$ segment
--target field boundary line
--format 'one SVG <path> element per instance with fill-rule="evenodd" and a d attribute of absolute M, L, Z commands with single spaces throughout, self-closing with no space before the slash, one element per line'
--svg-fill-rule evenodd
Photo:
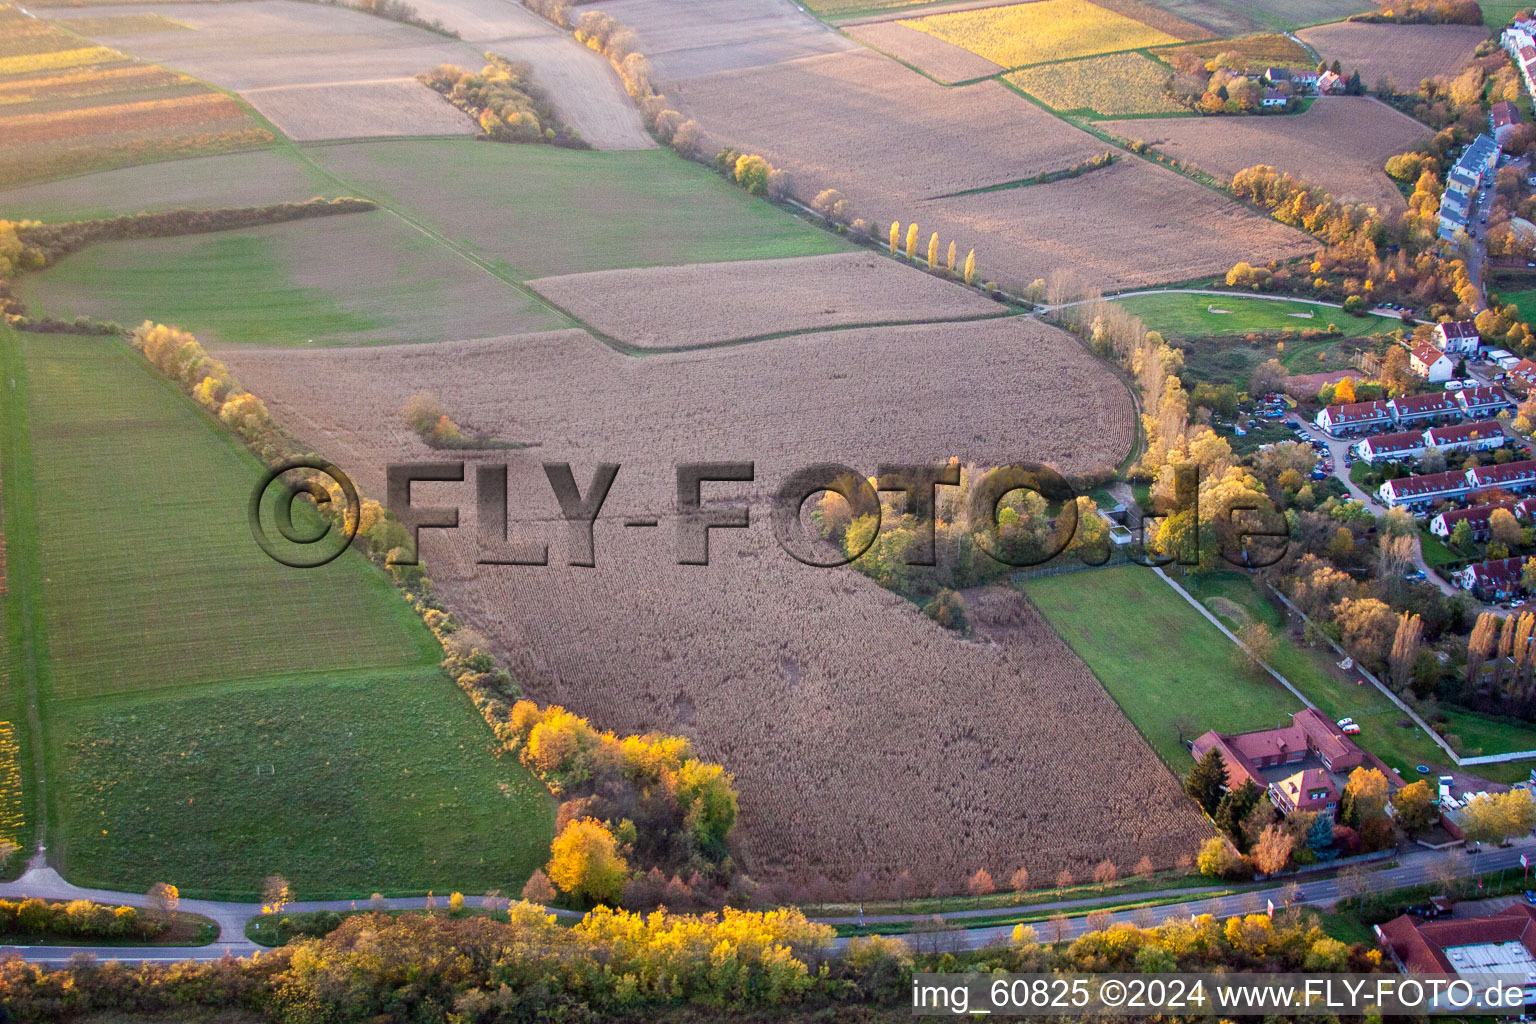
<path fill-rule="evenodd" d="M 1161 578 L 1234 644 L 1245 652 L 1288 691 L 1303 703 L 1306 708 L 1318 710 L 1317 706 L 1298 689 L 1284 676 L 1266 662 L 1256 656 L 1250 648 L 1245 644 L 1223 623 L 1197 599 L 1182 587 L 1160 567 L 1154 567 L 1153 571 Z"/>

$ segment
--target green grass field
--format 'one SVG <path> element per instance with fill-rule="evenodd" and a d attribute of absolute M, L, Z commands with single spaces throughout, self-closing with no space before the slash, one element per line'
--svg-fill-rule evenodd
<path fill-rule="evenodd" d="M 181 326 L 208 342 L 290 345 L 460 340 L 568 327 L 570 321 L 531 296 L 475 266 L 387 211 L 320 218 L 233 232 L 111 242 L 92 246 L 20 281 L 17 290 L 33 314 L 71 319 L 82 314 L 132 325 L 148 318 Z"/>
<path fill-rule="evenodd" d="M 250 534 L 243 509 L 261 471 L 255 458 L 118 340 L 19 334 L 0 328 L 0 367 L 14 384 L 0 395 L 6 414 L 4 490 L 12 588 L 4 606 L 12 708 L 35 692 L 46 739 L 50 854 L 72 880 L 115 885 L 170 880 L 186 894 L 251 898 L 265 873 L 284 873 L 308 896 L 492 885 L 514 891 L 547 852 L 553 809 L 541 785 L 516 764 L 492 757 L 493 738 L 467 700 L 437 667 L 437 644 L 380 570 L 349 553 L 322 569 L 288 570 L 262 555 Z"/>
<path fill-rule="evenodd" d="M 1336 308 L 1313 303 L 1267 299 L 1181 293 L 1166 293 L 1128 297 L 1118 301 L 1123 308 L 1142 319 L 1149 328 L 1157 330 L 1172 338 L 1198 338 L 1237 334 L 1278 332 L 1289 329 L 1299 332 L 1311 329 L 1326 329 L 1331 322 L 1346 336 L 1358 336 L 1389 330 L 1398 325 L 1396 320 L 1373 316 L 1353 317 Z M 1212 307 L 1227 313 L 1209 312 Z"/>
<path fill-rule="evenodd" d="M 472 707 L 434 665 L 421 668 L 277 680 L 252 688 L 216 685 L 191 694 L 69 705 L 50 716 L 54 769 L 60 777 L 69 840 L 62 872 L 75 883 L 141 890 L 164 878 L 196 892 L 237 898 L 258 892 L 267 873 L 287 876 L 301 899 L 458 889 L 474 895 L 496 887 L 512 893 L 546 857 L 552 826 L 548 793 L 514 760 L 493 757 L 493 739 Z"/>
<path fill-rule="evenodd" d="M 1023 587 L 1051 624 L 1086 663 L 1160 756 L 1181 776 L 1192 762 L 1179 736 L 1178 720 L 1186 717 L 1193 727 L 1183 734 L 1187 741 L 1210 729 L 1233 732 L 1271 728 L 1303 706 L 1278 684 L 1238 674 L 1232 661 L 1233 643 L 1148 568 L 1130 566 L 1030 580 Z"/>
<path fill-rule="evenodd" d="M 305 153 L 360 192 L 424 224 L 520 280 L 558 274 L 622 268 L 819 254 L 848 249 L 837 237 L 784 213 L 705 169 L 665 149 L 625 152 L 576 151 L 547 146 L 488 145 L 467 140 L 417 140 L 311 147 Z"/>
<path fill-rule="evenodd" d="M 1516 13 L 1531 6 L 1518 0 L 1480 0 L 1480 6 L 1483 12 L 1484 23 L 1496 34 L 1512 21 Z"/>

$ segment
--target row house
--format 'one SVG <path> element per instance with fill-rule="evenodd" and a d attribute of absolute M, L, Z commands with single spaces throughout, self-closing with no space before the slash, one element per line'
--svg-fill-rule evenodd
<path fill-rule="evenodd" d="M 1454 581 L 1464 589 L 1485 601 L 1507 600 L 1517 595 L 1522 589 L 1522 573 L 1527 558 L 1516 556 L 1508 558 L 1475 563 L 1453 574 Z"/>
<path fill-rule="evenodd" d="M 1419 475 L 1385 481 L 1378 490 L 1379 499 L 1389 508 L 1405 507 L 1412 509 L 1426 508 L 1437 501 L 1458 499 L 1470 494 L 1473 488 L 1468 479 L 1468 471 L 1448 471 L 1440 473 Z"/>
<path fill-rule="evenodd" d="M 1452 394 L 1443 392 L 1395 398 L 1387 402 L 1390 414 L 1395 422 L 1404 426 L 1416 422 L 1427 422 L 1446 417 L 1460 417 L 1462 410 Z"/>
<path fill-rule="evenodd" d="M 1498 489 L 1515 493 L 1523 492 L 1536 487 L 1536 460 L 1521 460 L 1498 465 L 1480 466 L 1467 471 L 1466 476 L 1472 490 Z"/>
<path fill-rule="evenodd" d="M 1386 401 L 1371 401 L 1328 406 L 1321 410 L 1315 418 L 1316 425 L 1331 434 L 1338 435 L 1362 432 L 1393 425 L 1392 413 Z"/>
<path fill-rule="evenodd" d="M 1442 538 L 1449 538 L 1460 523 L 1467 523 L 1474 541 L 1485 542 L 1491 537 L 1491 519 L 1493 512 L 1499 509 L 1506 509 L 1518 518 L 1523 517 L 1515 504 L 1508 501 L 1479 505 L 1463 509 L 1448 510 L 1435 516 L 1430 520 L 1429 527 L 1431 533 Z"/>
<path fill-rule="evenodd" d="M 1471 452 L 1493 450 L 1501 447 L 1508 441 L 1501 425 L 1497 420 L 1485 420 L 1472 423 L 1455 424 L 1430 428 L 1424 432 L 1423 439 L 1426 448 L 1432 447 L 1447 452 Z"/>
<path fill-rule="evenodd" d="M 1434 345 L 1448 355 L 1474 355 L 1481 345 L 1481 337 L 1473 321 L 1446 321 L 1436 325 L 1432 339 Z"/>
<path fill-rule="evenodd" d="M 1425 431 L 1407 431 L 1375 435 L 1359 442 L 1355 447 L 1361 458 L 1370 465 L 1380 461 L 1392 461 L 1419 457 L 1423 454 L 1426 447 Z"/>
<path fill-rule="evenodd" d="M 1453 397 L 1463 414 L 1469 417 L 1492 418 L 1504 412 L 1513 410 L 1514 405 L 1502 391 L 1494 387 L 1481 386 L 1453 392 Z"/>

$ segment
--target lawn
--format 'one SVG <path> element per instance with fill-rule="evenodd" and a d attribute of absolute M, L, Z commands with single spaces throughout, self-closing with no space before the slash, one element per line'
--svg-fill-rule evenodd
<path fill-rule="evenodd" d="M 374 198 L 482 257 L 517 280 L 594 270 L 821 254 L 850 248 L 834 235 L 783 212 L 667 149 L 621 152 L 575 151 L 549 146 L 489 145 L 466 139 L 397 141 L 313 147 L 306 150 L 320 165 L 342 178 L 351 192 Z"/>
<path fill-rule="evenodd" d="M 1089 116 L 1118 117 L 1189 112 L 1165 92 L 1164 85 L 1172 74 L 1172 69 L 1139 53 L 1126 52 L 1025 69 L 1006 76 L 1008 80 L 1052 108 L 1064 112 L 1078 112 Z"/>
<path fill-rule="evenodd" d="M 281 873 L 303 899 L 366 897 L 371 893 L 515 891 L 546 856 L 552 833 L 551 801 L 543 787 L 514 760 L 493 757 L 493 738 L 472 706 L 435 666 L 268 681 L 257 686 L 221 685 L 186 694 L 70 705 L 50 715 L 51 761 L 62 791 L 56 796 L 63 811 L 61 872 L 78 884 L 142 891 L 158 880 L 171 880 L 186 894 L 250 899 L 268 873 Z"/>
<path fill-rule="evenodd" d="M 1374 316 L 1354 317 L 1335 307 L 1301 301 L 1168 292 L 1127 297 L 1116 301 L 1126 310 L 1142 319 L 1148 327 L 1173 338 L 1198 338 L 1237 334 L 1278 332 L 1289 329 L 1299 332 L 1310 329 L 1326 329 L 1331 323 L 1346 336 L 1358 336 L 1389 330 L 1398 325 L 1398 320 Z"/>
<path fill-rule="evenodd" d="M 1151 570 L 1136 565 L 1030 580 L 1023 588 L 1054 628 L 1086 663 L 1160 756 L 1181 776 L 1192 764 L 1180 737 L 1180 724 L 1184 724 L 1183 739 L 1190 740 L 1209 729 L 1237 732 L 1270 728 L 1284 722 L 1302 706 L 1278 684 L 1242 674 L 1233 669 L 1233 643 Z"/>
<path fill-rule="evenodd" d="M 1536 726 L 1505 719 L 1496 718 L 1442 704 L 1439 709 L 1446 718 L 1445 733 L 1458 739 L 1452 742 L 1463 756 L 1476 756 L 1536 750 Z M 1469 766 L 1470 771 L 1481 774 L 1482 769 L 1496 767 L 1492 765 Z M 1523 779 L 1530 767 L 1536 766 L 1535 761 L 1521 767 L 1519 774 Z"/>
<path fill-rule="evenodd" d="M 1425 561 L 1430 567 L 1435 568 L 1449 564 L 1464 561 L 1463 556 L 1458 555 L 1445 544 L 1441 538 L 1431 533 L 1426 529 L 1420 529 L 1420 535 L 1421 547 Z"/>
<path fill-rule="evenodd" d="M 99 243 L 21 280 L 16 289 L 33 314 L 70 319 L 82 314 L 132 325 L 150 317 L 189 329 L 205 342 L 289 345 L 460 340 L 571 326 L 567 319 L 523 291 L 470 264 L 428 236 L 385 211 L 318 218 L 231 232 Z"/>
<path fill-rule="evenodd" d="M 1509 24 L 1520 10 L 1529 8 L 1531 4 L 1517 0 L 1480 0 L 1484 23 L 1496 34 Z"/>
<path fill-rule="evenodd" d="M 432 663 L 436 643 L 381 572 L 359 558 L 342 558 L 318 570 L 294 571 L 268 558 L 256 545 L 246 518 L 246 504 L 260 473 L 255 459 L 145 365 L 139 356 L 120 341 L 64 335 L 17 335 L 31 387 L 30 434 L 37 487 L 48 640 L 56 665 L 53 697 L 81 698 L 257 675 Z"/>
<path fill-rule="evenodd" d="M 35 694 L 48 753 L 50 854 L 73 881 L 132 888 L 168 879 L 189 895 L 252 897 L 264 873 L 283 872 L 309 895 L 492 885 L 515 889 L 547 852 L 553 813 L 543 787 L 517 764 L 493 757 L 494 739 L 468 701 L 436 666 L 437 644 L 380 570 L 349 553 L 322 569 L 287 570 L 258 552 L 243 511 L 260 471 L 256 460 L 120 341 L 59 335 L 20 335 L 0 327 L 0 363 L 12 385 L 0 393 L 4 414 L 5 506 L 10 588 L 4 604 L 7 674 L 2 719 L 25 724 L 22 704 Z M 32 729 L 26 728 L 20 752 L 24 812 L 33 816 Z"/>
<path fill-rule="evenodd" d="M 924 18 L 901 21 L 902 24 L 968 50 L 1008 68 L 1155 45 L 1179 42 L 1179 38 L 1084 0 L 1035 0 L 1026 3 L 933 15 Z"/>
<path fill-rule="evenodd" d="M 1211 29 L 1221 36 L 1233 36 L 1257 30 L 1289 30 L 1315 24 L 1340 20 L 1350 15 L 1373 9 L 1375 5 L 1368 0 L 1261 0 L 1238 3 L 1227 0 L 1147 0 L 1154 6 L 1171 12 Z"/>

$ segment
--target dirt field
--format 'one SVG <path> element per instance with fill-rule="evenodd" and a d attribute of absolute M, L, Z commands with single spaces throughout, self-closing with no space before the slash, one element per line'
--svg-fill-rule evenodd
<path fill-rule="evenodd" d="M 478 70 L 488 49 L 534 65 L 535 81 L 547 90 L 561 116 L 597 148 L 632 149 L 654 146 L 609 62 L 525 10 L 508 2 L 492 8 L 485 0 L 436 0 L 423 15 L 440 18 L 452 28 L 461 19 L 476 41 L 464 42 L 345 9 L 280 0 L 256 0 L 248 3 L 199 5 L 188 9 L 172 4 L 123 9 L 168 12 L 198 31 L 112 37 L 126 52 L 170 66 L 239 92 L 288 133 L 302 139 L 469 132 L 468 121 L 424 87 L 409 89 L 399 83 L 444 62 Z M 72 11 L 50 12 L 65 24 Z M 296 90 L 300 86 L 317 87 L 314 94 Z"/>
<path fill-rule="evenodd" d="M 0 210 L 16 218 L 49 220 L 74 219 L 190 207 L 259 206 L 320 196 L 331 198 L 342 194 L 340 187 L 281 151 L 262 151 L 185 159 L 156 165 L 125 168 L 75 178 L 0 191 Z"/>
<path fill-rule="evenodd" d="M 479 127 L 440 95 L 413 78 L 388 81 L 249 89 L 241 94 L 259 108 L 285 135 L 298 141 L 384 136 L 442 135 L 475 135 Z"/>
<path fill-rule="evenodd" d="M 961 326 L 886 329 L 803 336 L 701 353 L 626 359 L 578 332 L 480 343 L 346 353 L 229 351 L 222 354 L 283 422 L 353 472 L 366 491 L 378 491 L 385 461 L 434 457 L 390 417 L 410 392 L 431 389 L 463 422 L 542 444 L 536 453 L 510 453 L 514 530 L 528 537 L 551 512 L 537 462 L 618 460 L 623 467 L 597 527 L 597 569 L 566 569 L 562 538 L 552 533 L 551 568 L 475 567 L 471 485 L 419 485 L 419 501 L 463 504 L 458 535 L 424 534 L 424 555 L 448 602 L 503 646 L 527 691 L 538 699 L 568 702 L 606 728 L 680 730 L 735 773 L 742 795 L 738 850 L 753 877 L 804 884 L 820 873 L 842 884 L 860 869 L 881 877 L 903 870 L 952 890 L 974 869 L 1082 870 L 1105 855 L 1127 865 L 1146 853 L 1162 863 L 1194 848 L 1206 832 L 1171 777 L 1075 656 L 1021 605 L 988 616 L 1006 620 L 1007 640 L 983 645 L 945 633 L 903 601 L 849 570 L 811 570 L 786 557 L 772 541 L 763 501 L 792 468 L 830 458 L 870 471 L 881 459 L 1044 457 L 1074 469 L 1115 457 L 1129 445 L 1131 410 L 1124 391 L 1072 340 L 1040 325 L 1011 320 Z M 678 566 L 672 539 L 673 461 L 699 458 L 754 459 L 756 483 L 708 486 L 709 501 L 745 498 L 752 506 L 752 530 L 714 533 L 711 566 Z M 620 517 L 661 515 L 661 531 L 624 531 Z"/>
<path fill-rule="evenodd" d="M 1385 160 L 1433 134 L 1425 126 L 1369 97 L 1323 97 L 1302 115 L 1228 118 L 1192 118 L 1103 122 L 1101 126 L 1122 137 L 1143 139 L 1182 162 L 1192 161 L 1207 171 L 1229 178 L 1242 168 L 1267 163 L 1321 187 L 1340 198 L 1401 210 L 1404 198 L 1383 171 Z"/>
<path fill-rule="evenodd" d="M 947 89 L 877 54 L 864 51 L 792 62 L 781 66 L 693 80 L 674 90 L 674 99 L 706 129 L 712 144 L 729 144 L 792 170 L 796 194 L 808 199 L 822 188 L 835 187 L 851 198 L 861 215 L 909 220 L 916 200 L 1023 178 L 1049 170 L 1067 167 L 1103 151 L 1104 143 L 1035 107 L 995 81 Z"/>
<path fill-rule="evenodd" d="M 606 0 L 598 7 L 635 31 L 641 43 L 641 50 L 651 60 L 656 81 L 669 82 L 727 71 L 767 66 L 806 57 L 852 50 L 857 46 L 783 0 L 717 0 L 708 5 L 707 13 L 691 0 Z"/>
<path fill-rule="evenodd" d="M 985 77 L 998 73 L 1002 68 L 990 60 L 930 35 L 893 21 L 866 24 L 846 29 L 848 36 L 916 67 L 942 81 L 951 83 Z"/>
<path fill-rule="evenodd" d="M 1326 61 L 1339 60 L 1346 72 L 1358 70 L 1367 88 L 1374 88 L 1382 76 L 1390 76 L 1401 91 L 1412 91 L 1423 78 L 1439 75 L 1454 77 L 1471 57 L 1478 43 L 1488 36 L 1487 30 L 1481 26 L 1368 24 L 1344 22 L 1301 30 L 1297 35 L 1316 49 Z"/>
<path fill-rule="evenodd" d="M 1175 173 L 1137 160 L 1123 160 L 1107 168 L 1053 184 L 984 193 L 923 204 L 915 213 L 926 230 L 939 230 L 942 236 L 976 240 L 979 265 L 985 277 L 1016 288 L 1061 267 L 1072 269 L 1084 280 L 1106 289 L 1184 280 L 1228 270 L 1236 262 L 1262 254 L 1265 259 L 1304 255 L 1315 251 L 1316 242 L 1304 234 L 1256 214 Z"/>
<path fill-rule="evenodd" d="M 903 265 L 889 258 L 864 251 L 832 255 L 568 275 L 528 282 L 536 291 L 602 332 L 625 343 L 648 348 L 686 347 L 793 331 L 862 324 L 941 320 L 1003 313 L 1004 308 L 968 289 Z"/>

